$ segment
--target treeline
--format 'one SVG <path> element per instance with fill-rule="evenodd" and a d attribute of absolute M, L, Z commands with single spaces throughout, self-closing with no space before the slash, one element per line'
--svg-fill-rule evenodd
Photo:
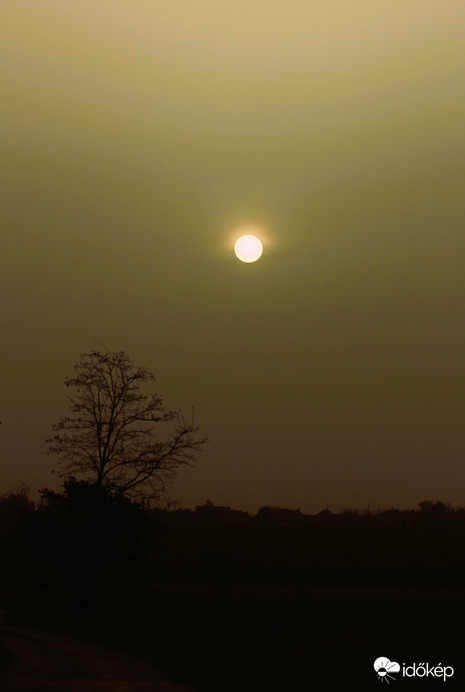
<path fill-rule="evenodd" d="M 369 510 L 345 509 L 338 513 L 334 513 L 327 508 L 316 514 L 304 514 L 298 509 L 291 509 L 274 506 L 262 506 L 255 515 L 226 506 L 217 506 L 210 501 L 198 506 L 194 510 L 184 509 L 161 513 L 162 520 L 165 524 L 190 525 L 247 525 L 292 526 L 418 526 L 434 523 L 449 524 L 465 524 L 465 507 L 456 508 L 440 501 L 423 500 L 416 509 L 402 510 L 395 508 L 373 512 Z"/>
<path fill-rule="evenodd" d="M 137 506 L 139 511 L 152 516 L 162 525 L 249 525 L 290 526 L 420 526 L 427 524 L 449 524 L 460 525 L 465 524 L 465 507 L 457 507 L 438 501 L 422 500 L 416 509 L 403 509 L 393 508 L 375 511 L 348 508 L 336 513 L 327 508 L 315 514 L 306 514 L 297 509 L 284 508 L 277 506 L 263 506 L 254 514 L 224 506 L 217 505 L 208 499 L 205 504 L 196 506 L 195 510 L 182 508 L 174 510 L 159 507 L 149 510 L 141 503 L 131 502 L 131 506 Z M 42 491 L 40 504 L 35 504 L 30 497 L 30 488 L 25 483 L 0 496 L 0 530 L 10 529 L 22 513 L 34 511 L 43 512 L 65 504 L 67 498 L 71 503 L 70 490 L 76 504 L 77 487 L 79 489 L 81 501 L 89 501 L 89 495 L 84 496 L 84 489 L 93 488 L 92 484 L 71 481 L 65 484 L 63 493 L 46 490 Z M 100 495 L 113 495 L 100 491 Z"/>

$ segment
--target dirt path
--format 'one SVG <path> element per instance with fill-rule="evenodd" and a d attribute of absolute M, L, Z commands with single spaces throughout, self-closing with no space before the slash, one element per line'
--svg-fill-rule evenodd
<path fill-rule="evenodd" d="M 171 682 L 155 671 L 148 663 L 129 656 L 71 638 L 21 627 L 7 627 L 0 624 L 0 647 L 15 654 L 15 662 L 0 680 L 0 689 L 4 692 L 194 692 L 183 685 Z"/>

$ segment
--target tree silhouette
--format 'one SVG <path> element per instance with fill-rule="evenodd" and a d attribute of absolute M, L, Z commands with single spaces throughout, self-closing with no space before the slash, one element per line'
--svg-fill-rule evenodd
<path fill-rule="evenodd" d="M 66 479 L 81 475 L 84 479 L 131 498 L 140 500 L 153 497 L 161 493 L 172 479 L 181 465 L 192 465 L 207 438 L 199 436 L 199 427 L 186 421 L 181 411 L 166 410 L 159 394 L 146 394 L 141 391 L 141 385 L 155 380 L 154 375 L 144 367 L 136 366 L 125 352 L 102 352 L 93 350 L 80 356 L 75 366 L 75 377 L 65 379 L 65 385 L 75 391 L 69 397 L 73 416 L 61 418 L 53 427 L 57 434 L 52 438 L 46 440 L 49 452 L 59 456 L 58 475 Z M 162 440 L 157 437 L 155 430 L 156 424 L 167 424 L 169 428 Z"/>

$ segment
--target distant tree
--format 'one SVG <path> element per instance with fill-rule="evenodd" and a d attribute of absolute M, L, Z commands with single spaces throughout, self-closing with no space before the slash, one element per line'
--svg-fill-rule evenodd
<path fill-rule="evenodd" d="M 430 500 L 424 500 L 419 503 L 420 512 L 425 513 L 429 513 L 433 511 L 434 507 L 434 503 Z"/>
<path fill-rule="evenodd" d="M 0 495 L 0 529 L 10 528 L 12 527 L 20 512 L 31 511 L 34 509 L 34 504 L 30 497 L 30 488 L 26 484 L 22 484 L 18 487 L 13 488 L 6 493 Z"/>
<path fill-rule="evenodd" d="M 187 421 L 181 411 L 166 410 L 159 394 L 146 394 L 141 391 L 141 385 L 155 380 L 154 375 L 144 367 L 136 366 L 125 352 L 102 352 L 93 350 L 80 356 L 75 366 L 75 377 L 65 379 L 65 385 L 74 391 L 69 397 L 73 416 L 61 418 L 52 428 L 57 432 L 54 437 L 46 440 L 49 452 L 58 456 L 58 475 L 66 480 L 79 475 L 85 480 L 133 499 L 142 500 L 159 495 L 174 477 L 179 467 L 193 464 L 207 438 L 199 435 L 199 427 Z M 159 439 L 154 428 L 158 425 L 169 426 L 163 439 Z"/>

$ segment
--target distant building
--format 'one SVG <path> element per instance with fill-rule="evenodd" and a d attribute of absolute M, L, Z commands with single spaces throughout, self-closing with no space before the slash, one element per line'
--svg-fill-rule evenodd
<path fill-rule="evenodd" d="M 195 520 L 203 523 L 212 524 L 220 524 L 237 525 L 247 523 L 249 520 L 249 515 L 246 511 L 234 510 L 227 506 L 217 506 L 212 503 L 207 502 L 207 504 L 196 506 L 195 511 Z"/>
<path fill-rule="evenodd" d="M 255 522 L 262 524 L 286 526 L 293 526 L 302 524 L 304 516 L 299 509 L 295 510 L 277 507 L 270 507 L 266 506 L 261 508 L 260 508 L 255 518 Z"/>
<path fill-rule="evenodd" d="M 333 525 L 338 522 L 338 517 L 332 512 L 327 508 L 312 516 L 312 524 L 318 526 L 324 526 Z"/>

